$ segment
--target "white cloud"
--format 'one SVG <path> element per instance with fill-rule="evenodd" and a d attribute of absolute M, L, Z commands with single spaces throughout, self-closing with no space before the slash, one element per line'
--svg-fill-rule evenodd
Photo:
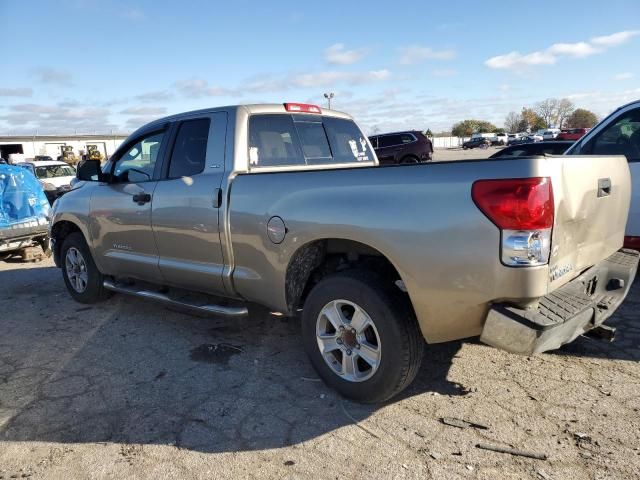
<path fill-rule="evenodd" d="M 33 88 L 0 88 L 0 97 L 33 97 Z"/>
<path fill-rule="evenodd" d="M 606 47 L 616 46 L 626 42 L 630 39 L 635 36 L 640 35 L 640 30 L 634 30 L 632 31 L 623 31 L 615 33 L 610 35 L 595 37 L 591 39 L 591 43 L 595 45 Z"/>
<path fill-rule="evenodd" d="M 383 69 L 381 70 L 374 70 L 366 72 L 349 72 L 329 71 L 295 75 L 290 82 L 293 87 L 309 88 L 325 86 L 330 86 L 341 83 L 352 85 L 358 85 L 381 81 L 388 79 L 391 75 L 390 70 Z"/>
<path fill-rule="evenodd" d="M 353 64 L 361 60 L 367 53 L 369 49 L 364 48 L 345 50 L 345 45 L 341 43 L 337 43 L 325 49 L 325 59 L 329 64 L 348 65 Z"/>
<path fill-rule="evenodd" d="M 166 113 L 167 109 L 164 107 L 130 107 L 120 112 L 121 114 L 136 115 L 140 116 L 145 115 L 162 115 Z"/>
<path fill-rule="evenodd" d="M 456 56 L 456 52 L 452 49 L 442 50 L 435 50 L 429 47 L 417 45 L 412 45 L 410 46 L 400 48 L 400 56 L 399 63 L 406 65 L 414 64 L 422 62 L 426 60 L 448 60 L 453 58 Z"/>
<path fill-rule="evenodd" d="M 158 91 L 152 91 L 148 92 L 135 96 L 135 99 L 141 102 L 145 103 L 161 101 L 165 101 L 172 98 L 172 94 L 168 91 L 164 90 Z"/>
<path fill-rule="evenodd" d="M 628 80 L 634 77 L 634 74 L 630 72 L 622 72 L 624 73 L 620 73 L 613 76 L 614 79 L 619 81 Z"/>
<path fill-rule="evenodd" d="M 553 65 L 562 57 L 584 58 L 595 54 L 604 52 L 608 48 L 622 44 L 640 33 L 640 31 L 622 31 L 610 35 L 592 38 L 589 42 L 583 41 L 572 43 L 556 43 L 545 49 L 525 54 L 515 51 L 505 54 L 492 57 L 485 61 L 485 65 L 490 68 L 497 69 L 504 69 L 518 71 L 522 71 L 529 67 L 544 65 Z"/>
<path fill-rule="evenodd" d="M 492 57 L 485 61 L 485 65 L 494 69 L 505 69 L 520 70 L 524 67 L 542 65 L 550 65 L 556 63 L 557 57 L 552 54 L 545 52 L 533 52 L 529 54 L 522 54 L 519 52 L 516 51 L 503 55 Z"/>
<path fill-rule="evenodd" d="M 226 96 L 233 95 L 237 92 L 233 90 L 216 86 L 210 86 L 206 80 L 200 79 L 190 79 L 176 82 L 175 85 L 178 90 L 185 96 L 193 98 L 199 98 L 209 96 Z"/>
<path fill-rule="evenodd" d="M 557 43 L 552 45 L 547 51 L 549 53 L 553 55 L 565 55 L 580 58 L 599 53 L 601 50 L 586 42 L 578 42 L 576 43 Z"/>

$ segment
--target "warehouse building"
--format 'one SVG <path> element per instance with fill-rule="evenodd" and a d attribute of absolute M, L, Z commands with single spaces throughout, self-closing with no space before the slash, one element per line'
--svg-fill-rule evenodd
<path fill-rule="evenodd" d="M 76 156 L 87 151 L 87 145 L 96 145 L 103 158 L 109 158 L 121 143 L 126 139 L 126 135 L 118 134 L 113 135 L 73 135 L 61 136 L 45 135 L 25 136 L 0 136 L 0 158 L 8 159 L 11 158 L 18 161 L 32 159 L 37 156 L 44 155 L 50 156 L 54 159 L 61 155 L 61 147 L 66 146 L 71 146 Z"/>

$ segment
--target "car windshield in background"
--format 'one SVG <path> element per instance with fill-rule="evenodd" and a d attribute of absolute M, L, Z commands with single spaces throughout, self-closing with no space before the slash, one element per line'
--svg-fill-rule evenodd
<path fill-rule="evenodd" d="M 353 121 L 345 119 L 312 115 L 266 114 L 252 116 L 249 121 L 249 161 L 252 168 L 288 166 L 325 165 L 364 162 L 371 162 L 375 159 L 365 137 Z"/>
<path fill-rule="evenodd" d="M 53 165 L 51 166 L 39 166 L 35 167 L 35 171 L 36 177 L 43 179 L 44 178 L 50 178 L 70 176 L 75 176 L 75 170 L 71 166 L 65 165 Z"/>

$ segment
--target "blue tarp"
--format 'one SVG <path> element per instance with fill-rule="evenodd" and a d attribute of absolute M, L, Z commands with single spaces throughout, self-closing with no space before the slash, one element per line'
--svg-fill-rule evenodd
<path fill-rule="evenodd" d="M 4 164 L 0 164 L 0 237 L 7 236 L 9 230 L 15 230 L 21 226 L 47 225 L 50 206 L 42 187 L 39 182 L 31 172 L 21 167 Z"/>

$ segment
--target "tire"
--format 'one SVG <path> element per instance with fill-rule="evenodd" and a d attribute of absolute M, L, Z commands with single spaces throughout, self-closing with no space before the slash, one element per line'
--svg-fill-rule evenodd
<path fill-rule="evenodd" d="M 91 253 L 82 234 L 78 232 L 73 232 L 66 237 L 61 248 L 61 255 L 60 259 L 63 278 L 66 286 L 72 297 L 78 302 L 86 304 L 96 303 L 107 299 L 112 293 L 104 288 L 103 283 L 105 278 L 94 263 Z M 74 268 L 76 275 L 72 275 Z"/>
<path fill-rule="evenodd" d="M 331 275 L 322 280 L 312 289 L 305 302 L 302 317 L 302 338 L 304 347 L 314 368 L 327 385 L 338 391 L 343 396 L 362 403 L 375 403 L 387 400 L 400 392 L 412 382 L 420 367 L 425 343 L 408 300 L 391 284 L 387 286 L 382 278 L 372 272 L 355 270 Z M 351 331 L 351 320 L 356 319 L 356 311 L 361 324 L 367 324 L 369 320 L 372 325 L 354 335 Z M 333 329 L 334 322 L 339 323 L 344 320 L 350 320 L 342 324 L 345 330 Z M 377 358 L 377 362 L 365 361 L 366 356 Z M 353 376 L 345 367 L 351 361 Z M 324 356 L 320 349 L 321 342 L 327 349 Z M 335 330 L 335 342 L 331 336 L 328 330 Z M 330 313 L 335 318 L 333 323 L 325 313 Z M 340 308 L 343 314 L 337 313 L 336 307 Z M 351 310 L 352 318 L 348 319 Z"/>
<path fill-rule="evenodd" d="M 402 164 L 416 164 L 420 163 L 418 158 L 412 155 L 408 155 L 404 157 L 403 157 L 400 162 Z"/>

